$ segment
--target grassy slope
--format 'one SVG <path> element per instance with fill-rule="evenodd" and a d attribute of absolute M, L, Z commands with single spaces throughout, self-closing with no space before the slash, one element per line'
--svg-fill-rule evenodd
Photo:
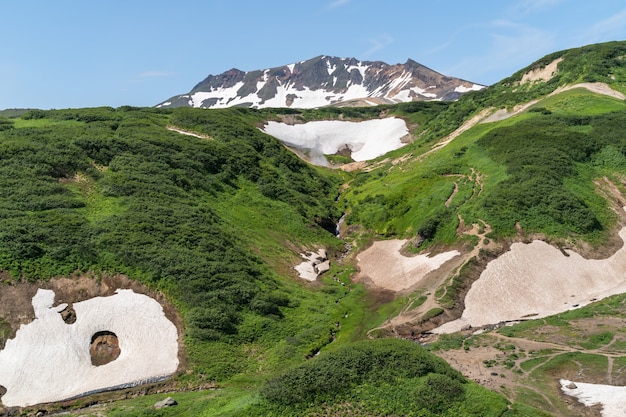
<path fill-rule="evenodd" d="M 552 240 L 571 242 L 586 241 L 599 249 L 611 238 L 618 220 L 613 210 L 616 199 L 597 187 L 601 178 L 606 177 L 624 193 L 625 145 L 621 134 L 626 116 L 624 101 L 580 89 L 572 90 L 548 97 L 543 96 L 562 84 L 586 81 L 602 81 L 623 92 L 626 79 L 622 62 L 625 43 L 612 43 L 558 53 L 543 59 L 489 90 L 462 99 L 440 114 L 431 124 L 431 132 L 447 133 L 485 105 L 510 108 L 533 99 L 541 99 L 526 112 L 501 121 L 478 125 L 467 131 L 441 150 L 426 157 L 418 157 L 357 176 L 344 196 L 344 205 L 356 212 L 348 220 L 366 225 L 383 237 L 389 230 L 405 237 L 412 237 L 421 231 L 430 231 L 427 241 L 446 244 L 457 239 L 448 225 L 455 220 L 445 205 L 456 182 L 458 189 L 450 205 L 467 223 L 482 220 L 494 227 L 492 238 L 514 237 L 516 222 L 527 233 L 541 234 Z M 570 377 L 591 382 L 622 384 L 615 376 L 620 368 L 612 364 L 623 350 L 623 335 L 612 322 L 622 317 L 623 295 L 573 313 L 528 323 L 528 331 L 503 331 L 503 336 L 523 338 L 508 340 L 514 351 L 504 350 L 493 361 L 517 374 L 514 388 L 502 386 L 502 392 L 510 398 L 561 415 L 579 412 L 566 405 L 555 382 L 556 377 Z M 565 58 L 558 75 L 549 82 L 518 89 L 515 84 L 527 70 L 547 64 L 561 56 Z M 570 339 L 558 340 L 556 350 L 524 353 L 525 339 L 555 342 L 555 332 Z M 482 336 L 465 341 L 466 350 L 475 345 L 503 346 L 498 338 Z M 381 213 L 392 212 L 397 206 L 397 201 L 410 202 L 408 209 L 397 211 L 386 219 Z M 429 147 L 418 143 L 412 147 L 417 156 Z M 580 58 L 589 63 L 581 72 Z M 426 134 L 427 141 L 441 136 Z M 585 316 L 583 322 L 570 314 Z M 437 227 L 432 230 L 433 218 Z"/>
<path fill-rule="evenodd" d="M 249 407 L 261 407 L 258 391 L 268 377 L 302 362 L 322 349 L 331 352 L 365 337 L 365 332 L 398 311 L 398 302 L 377 308 L 363 286 L 351 284 L 352 266 L 337 263 L 318 284 L 309 284 L 296 278 L 291 266 L 298 262 L 297 252 L 320 245 L 338 255 L 344 244 L 321 227 L 327 218 L 336 220 L 338 211 L 332 205 L 343 174 L 326 172 L 306 166 L 276 142 L 252 127 L 267 114 L 244 110 L 210 111 L 183 109 L 175 111 L 129 108 L 34 111 L 12 122 L 0 134 L 3 201 L 1 223 L 0 267 L 17 279 L 36 281 L 54 276 L 93 270 L 103 273 L 121 272 L 167 294 L 179 308 L 185 321 L 188 370 L 174 379 L 179 387 L 194 387 L 211 381 L 223 388 L 216 392 L 178 394 L 182 406 L 174 411 L 150 412 L 145 409 L 152 397 L 112 405 L 106 411 L 112 415 L 179 414 L 238 415 Z M 168 124 L 206 135 L 214 139 L 202 139 L 167 131 Z M 467 395 L 491 395 L 477 387 L 470 387 Z M 493 397 L 500 410 L 508 404 L 501 398 Z M 364 402 L 363 406 L 375 412 L 379 404 Z M 409 390 L 411 381 L 396 384 Z M 249 414 L 265 413 L 251 408 Z"/>
<path fill-rule="evenodd" d="M 121 271 L 167 292 L 180 306 L 190 329 L 187 338 L 191 374 L 179 377 L 179 382 L 193 385 L 206 379 L 220 381 L 224 389 L 212 393 L 180 394 L 186 406 L 172 411 L 153 412 L 146 410 L 150 397 L 112 407 L 125 415 L 176 415 L 183 411 L 191 414 L 220 415 L 258 409 L 264 401 L 256 394 L 266 378 L 289 368 L 324 346 L 328 356 L 384 320 L 385 316 L 367 308 L 372 304 L 362 287 L 349 284 L 350 266 L 335 265 L 321 285 L 312 286 L 287 277 L 295 253 L 285 249 L 284 242 L 297 248 L 321 243 L 339 250 L 340 244 L 318 227 L 324 220 L 336 218 L 338 210 L 327 203 L 334 199 L 332 174 L 313 173 L 253 131 L 253 125 L 277 116 L 270 110 L 260 112 L 238 109 L 201 113 L 188 108 L 173 113 L 127 108 L 78 111 L 67 120 L 55 113 L 35 113 L 35 120 L 17 119 L 2 143 L 10 149 L 26 144 L 30 152 L 37 151 L 43 131 L 67 138 L 81 138 L 79 149 L 92 144 L 88 126 L 103 135 L 103 146 L 90 146 L 87 159 L 77 158 L 71 165 L 61 157 L 61 172 L 40 172 L 41 166 L 26 166 L 26 174 L 46 176 L 42 184 L 25 183 L 48 190 L 44 194 L 61 197 L 47 199 L 41 207 L 26 207 L 27 225 L 15 233 L 37 229 L 41 219 L 46 220 L 47 232 L 57 232 L 57 223 L 81 232 L 95 225 L 119 240 L 124 227 L 138 223 L 132 213 L 159 220 L 181 215 L 187 235 L 174 234 L 177 242 L 195 239 L 197 223 L 182 214 L 190 209 L 212 225 L 206 232 L 206 244 L 216 244 L 211 235 L 217 230 L 229 247 L 243 247 L 233 260 L 254 259 L 244 273 L 254 277 L 253 296 L 245 299 L 234 313 L 236 330 L 219 321 L 209 332 L 193 333 L 193 329 L 214 316 L 192 315 L 192 300 L 184 297 L 205 279 L 182 285 L 168 277 L 167 270 L 149 268 L 141 257 L 159 257 L 160 251 L 145 251 L 120 259 L 125 248 L 111 246 L 113 239 L 95 240 L 95 256 L 74 253 L 76 263 L 58 262 L 61 257 L 54 254 L 55 240 L 42 246 L 23 238 L 14 253 L 3 254 L 1 267 L 26 276 L 53 275 L 80 268 L 100 267 Z M 613 128 L 623 123 L 623 102 L 574 91 L 537 103 L 539 110 L 469 130 L 440 151 L 424 159 L 413 159 L 356 175 L 339 203 L 350 215 L 347 222 L 358 223 L 375 234 L 409 236 L 421 233 L 428 243 L 454 243 L 457 210 L 467 222 L 483 219 L 494 227 L 494 237 L 514 234 L 512 220 L 535 232 L 545 232 L 561 239 L 575 235 L 599 244 L 615 221 L 606 204 L 594 191 L 592 180 L 602 174 L 616 179 L 623 170 L 623 145 Z M 501 216 L 487 201 L 527 180 L 512 163 L 533 153 L 507 155 L 497 136 L 536 137 L 536 125 L 545 126 L 557 122 L 577 139 L 574 154 L 565 152 L 562 168 L 567 172 L 553 188 L 578 211 L 582 206 L 596 221 L 590 225 L 562 222 L 549 211 L 518 211 L 513 207 L 516 218 Z M 468 95 L 463 100 L 423 116 L 402 107 L 386 109 L 421 123 L 435 118 L 415 132 L 424 134 L 418 142 L 394 155 L 412 152 L 416 155 L 484 106 L 505 107 L 540 97 L 565 82 L 607 80 L 622 89 L 623 72 L 611 70 L 621 55 L 621 45 L 590 50 L 573 50 L 547 57 L 534 65 L 545 65 L 560 56 L 596 58 L 584 73 L 566 66 L 553 81 L 517 91 L 513 86 L 522 71 L 489 90 Z M 181 137 L 163 131 L 167 123 L 214 137 L 215 144 L 185 137 L 195 147 L 187 151 L 179 149 Z M 405 381 L 393 387 L 358 386 L 369 399 L 405 391 L 416 382 Z M 181 156 L 206 155 L 207 159 L 191 161 L 196 172 L 190 172 L 180 160 L 157 156 L 156 148 Z M 138 209 L 156 204 L 183 203 L 167 212 Z M 57 187 L 56 178 L 68 178 L 79 172 L 85 179 Z M 316 205 L 307 197 L 307 186 L 322 192 Z M 165 172 L 171 175 L 158 181 L 168 187 L 151 188 L 156 182 L 149 176 Z M 514 152 L 546 148 L 540 140 L 530 146 L 518 146 Z M 58 207 L 58 201 L 73 195 L 71 207 Z M 540 414 L 516 405 L 510 413 Z M 136 139 L 143 141 L 139 148 L 118 146 Z M 138 171 L 132 169 L 128 153 L 141 162 Z M 132 245 L 157 245 L 155 239 L 135 241 Z M 329 117 L 320 113 L 304 113 L 303 119 Z M 38 137 L 33 141 L 14 137 L 15 132 Z M 13 243 L 15 236 L 3 231 L 4 242 Z M 448 207 L 444 206 L 457 184 L 458 190 Z M 558 130 L 543 137 L 547 141 L 560 136 Z M 385 403 L 366 405 L 382 412 Z M 8 220 L 15 216 L 14 208 L 6 207 Z M 151 237 L 154 229 L 142 229 L 141 235 Z M 591 339 L 601 344 L 608 336 L 601 335 Z M 357 117 L 375 117 L 355 110 Z M 132 199 L 142 195 L 141 208 Z M 481 396 L 486 395 L 479 387 L 471 387 Z M 36 192 L 25 190 L 25 196 L 31 198 Z M 531 405 L 547 406 L 540 399 Z M 290 193 L 293 184 L 301 194 Z M 112 136 L 102 133 L 108 129 L 116 133 Z"/>

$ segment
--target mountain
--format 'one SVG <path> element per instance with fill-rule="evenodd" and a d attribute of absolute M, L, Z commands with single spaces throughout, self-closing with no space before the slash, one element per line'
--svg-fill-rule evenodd
<path fill-rule="evenodd" d="M 626 42 L 612 42 L 551 53 L 494 85 L 461 96 L 457 101 L 411 102 L 368 107 L 270 108 L 102 108 L 35 111 L 0 118 L 0 235 L 0 366 L 0 415 L 64 412 L 115 415 L 299 416 L 306 415 L 363 416 L 599 416 L 601 406 L 579 403 L 588 391 L 600 392 L 626 385 L 626 283 L 626 94 Z M 263 130 L 270 122 L 311 127 L 309 122 L 346 122 L 334 134 L 350 133 L 347 125 L 392 117 L 406 122 L 411 138 L 381 155 L 352 163 L 360 144 L 339 142 L 332 150 L 331 167 L 352 165 L 353 171 L 312 166 Z M 150 343 L 150 348 L 167 351 L 176 338 L 178 371 L 164 379 L 129 379 L 124 386 L 112 379 L 136 368 L 132 362 L 121 373 L 109 371 L 127 357 L 146 330 L 158 336 L 163 313 L 179 334 Z M 141 328 L 123 304 L 86 312 L 86 305 L 119 300 L 118 294 L 136 300 L 154 299 L 164 308 L 158 320 Z M 78 359 L 105 391 L 70 400 L 59 379 L 75 384 L 80 374 L 65 376 L 57 371 Z M 180 407 L 157 411 L 151 406 L 169 392 Z M 34 390 L 58 392 L 52 403 L 35 405 Z M 26 352 L 56 352 L 55 361 L 34 360 Z M 97 367 L 90 359 L 92 347 L 106 359 L 112 361 Z M 596 400 L 605 403 L 624 398 L 617 393 Z M 299 274 L 303 259 L 312 277 Z M 97 402 L 99 409 L 80 409 Z"/>
<path fill-rule="evenodd" d="M 245 72 L 234 68 L 219 75 L 210 75 L 194 87 L 189 93 L 175 96 L 157 105 L 157 107 L 186 107 L 219 108 L 237 106 L 257 108 L 274 107 L 310 108 L 331 105 L 359 105 L 363 106 L 413 101 L 456 100 L 465 92 L 482 89 L 484 86 L 456 78 L 443 75 L 409 59 L 405 64 L 390 65 L 379 61 L 360 61 L 353 58 L 341 58 L 325 56 L 319 56 L 308 60 L 274 68 Z"/>

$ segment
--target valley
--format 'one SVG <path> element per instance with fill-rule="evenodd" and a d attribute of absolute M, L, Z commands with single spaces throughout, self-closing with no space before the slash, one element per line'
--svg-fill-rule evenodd
<path fill-rule="evenodd" d="M 32 110 L 0 119 L 0 275 L 0 411 L 7 415 L 65 414 L 91 416 L 214 416 L 611 416 L 618 415 L 596 385 L 626 386 L 624 261 L 626 173 L 626 71 L 621 63 L 626 43 L 616 42 L 563 51 L 547 56 L 491 87 L 467 91 L 452 102 L 409 102 L 363 107 L 197 109 L 181 106 Z M 584 391 L 596 392 L 607 405 L 579 403 Z M 155 402 L 173 396 L 178 405 L 155 409 Z M 313 164 L 313 153 L 329 163 Z"/>

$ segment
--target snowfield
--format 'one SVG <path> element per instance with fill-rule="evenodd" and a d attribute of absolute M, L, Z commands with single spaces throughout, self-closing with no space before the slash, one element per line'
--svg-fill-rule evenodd
<path fill-rule="evenodd" d="M 262 130 L 266 133 L 280 140 L 289 146 L 306 150 L 310 150 L 312 154 L 332 155 L 346 148 L 350 149 L 352 158 L 356 161 L 364 161 L 373 159 L 388 152 L 399 148 L 405 145 L 401 139 L 408 135 L 409 131 L 404 120 L 395 118 L 386 118 L 358 122 L 344 121 L 316 121 L 303 124 L 290 125 L 283 123 L 271 121 L 266 124 Z"/>
<path fill-rule="evenodd" d="M 511 246 L 510 251 L 490 262 L 477 280 L 472 285 L 465 299 L 465 309 L 460 319 L 445 324 L 434 330 L 438 333 L 449 333 L 461 330 L 465 326 L 478 327 L 503 321 L 513 321 L 526 318 L 540 318 L 566 311 L 609 296 L 626 292 L 626 244 L 609 258 L 597 260 L 584 258 L 575 252 L 567 250 L 565 255 L 557 248 L 538 239 L 529 244 L 515 243 Z M 619 236 L 626 242 L 626 227 L 619 232 Z"/>
<path fill-rule="evenodd" d="M 402 255 L 401 250 L 408 240 L 392 239 L 394 240 L 377 241 L 367 249 L 357 255 L 358 266 L 360 271 L 358 280 L 369 279 L 376 286 L 394 291 L 399 291 L 409 288 L 418 283 L 430 272 L 436 270 L 446 262 L 461 254 L 456 250 L 450 251 L 438 254 L 432 257 L 428 254 L 409 256 Z"/>
<path fill-rule="evenodd" d="M 175 325 L 167 319 L 160 304 L 155 300 L 145 295 L 135 293 L 131 290 L 117 290 L 117 294 L 106 297 L 97 297 L 72 304 L 76 314 L 76 322 L 69 324 L 63 321 L 60 313 L 67 305 L 54 306 L 55 291 L 39 289 L 32 301 L 36 317 L 34 321 L 19 328 L 14 338 L 7 341 L 5 347 L 0 353 L 0 384 L 8 390 L 1 399 L 4 406 L 27 406 L 40 403 L 60 401 L 92 392 L 117 387 L 132 386 L 149 381 L 161 379 L 174 373 L 178 366 L 178 334 Z M 90 347 L 92 336 L 101 331 L 113 332 L 119 340 L 120 355 L 113 361 L 101 366 L 94 366 L 91 362 Z"/>

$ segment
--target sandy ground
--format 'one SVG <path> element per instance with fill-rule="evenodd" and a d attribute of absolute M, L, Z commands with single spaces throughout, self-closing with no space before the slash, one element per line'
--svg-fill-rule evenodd
<path fill-rule="evenodd" d="M 578 83 L 578 84 L 560 87 L 548 95 L 548 97 L 567 91 L 578 88 L 582 88 L 597 94 L 605 95 L 611 97 L 622 100 L 626 99 L 626 95 L 610 87 L 605 83 Z M 534 100 L 527 103 L 517 105 L 510 111 L 507 109 L 497 109 L 499 110 L 490 109 L 491 113 L 480 121 L 480 123 L 488 123 L 503 120 L 521 113 L 533 105 L 539 102 L 539 100 Z"/>
<path fill-rule="evenodd" d="M 562 391 L 566 394 L 577 398 L 577 400 L 587 406 L 592 406 L 599 403 L 603 404 L 602 417 L 620 417 L 625 415 L 626 411 L 626 387 L 622 387 L 607 385 L 583 383 L 581 382 L 574 382 L 575 388 L 567 388 L 572 381 L 561 379 L 560 382 Z"/>
<path fill-rule="evenodd" d="M 559 88 L 549 95 L 554 95 L 564 91 L 566 91 L 577 88 L 583 88 L 597 94 L 600 94 L 619 99 L 623 100 L 626 99 L 626 95 L 618 91 L 611 88 L 605 83 L 581 83 L 569 86 Z"/>
<path fill-rule="evenodd" d="M 60 401 L 90 392 L 116 387 L 141 383 L 171 375 L 178 368 L 178 333 L 174 324 L 166 318 L 162 307 L 156 300 L 129 290 L 118 290 L 116 294 L 108 297 L 97 297 L 72 304 L 76 314 L 76 322 L 68 325 L 58 313 L 65 308 L 66 304 L 54 306 L 55 293 L 51 290 L 39 289 L 31 301 L 36 319 L 18 329 L 14 338 L 7 341 L 5 347 L 0 353 L 0 384 L 8 390 L 1 400 L 4 406 L 26 406 L 40 403 Z M 89 349 L 92 336 L 99 331 L 109 331 L 117 335 L 121 352 L 119 357 L 106 365 L 92 366 Z"/>
<path fill-rule="evenodd" d="M 457 250 L 442 253 L 431 257 L 427 253 L 413 256 L 405 256 L 401 254 L 401 248 L 406 244 L 407 240 L 396 240 L 377 241 L 369 248 L 357 255 L 358 266 L 360 271 L 357 281 L 370 280 L 376 286 L 394 291 L 400 291 L 411 287 L 416 284 L 430 272 L 437 269 L 442 265 L 460 254 Z"/>
<path fill-rule="evenodd" d="M 373 159 L 386 153 L 404 146 L 403 140 L 409 133 L 405 120 L 395 118 L 385 118 L 356 122 L 331 120 L 333 121 L 317 121 L 292 125 L 271 121 L 266 124 L 262 130 L 266 133 L 280 140 L 288 145 L 309 150 L 320 155 L 333 155 L 347 148 L 351 151 L 353 161 L 364 161 Z M 317 164 L 322 164 L 312 161 Z"/>

